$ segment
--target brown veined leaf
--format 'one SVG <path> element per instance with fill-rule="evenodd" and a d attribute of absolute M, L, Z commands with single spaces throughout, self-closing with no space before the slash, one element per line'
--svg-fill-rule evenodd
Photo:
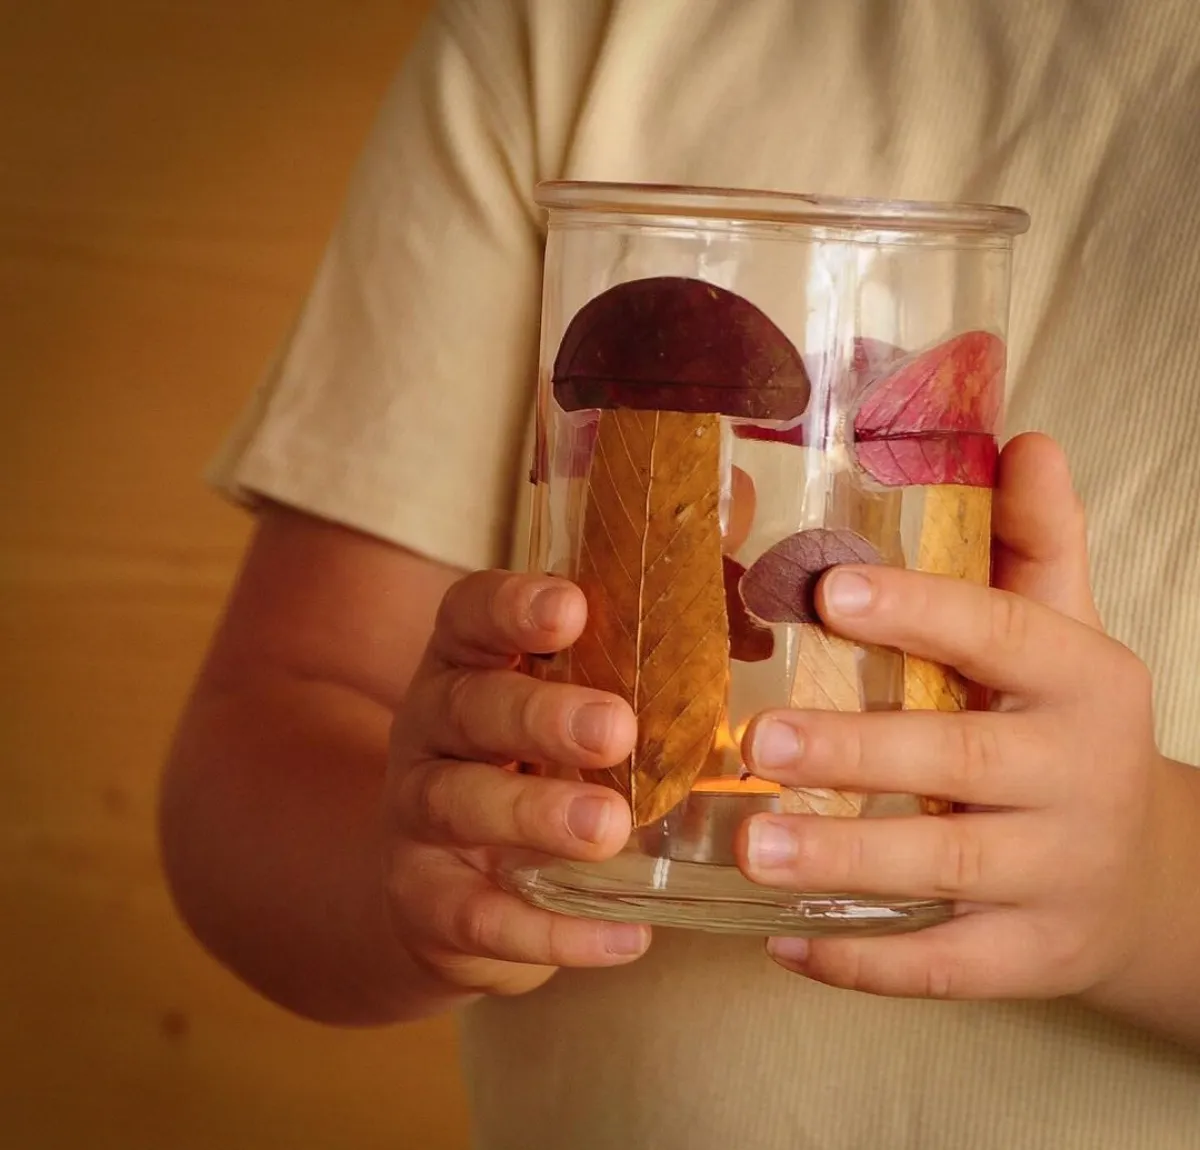
<path fill-rule="evenodd" d="M 796 628 L 797 662 L 790 704 L 795 709 L 817 709 L 854 712 L 863 710 L 859 668 L 859 647 L 850 641 L 830 633 L 818 624 L 803 624 Z M 826 788 L 786 787 L 781 790 L 781 808 L 790 813 L 809 813 L 842 817 L 856 817 L 861 813 L 864 800 L 862 793 Z"/>
<path fill-rule="evenodd" d="M 967 580 L 982 585 L 988 585 L 990 574 L 991 519 L 992 492 L 990 488 L 948 485 L 928 487 L 923 493 L 922 521 L 916 565 L 918 570 Z M 970 685 L 953 669 L 906 653 L 904 661 L 904 708 L 909 710 L 961 711 L 968 707 Z M 922 799 L 923 809 L 932 814 L 944 813 L 951 808 L 943 799 Z"/>
<path fill-rule="evenodd" d="M 638 718 L 638 740 L 631 758 L 607 774 L 609 783 L 629 800 L 636 826 L 644 826 L 664 816 L 685 797 L 708 757 L 724 711 L 729 671 L 729 633 L 726 615 L 719 514 L 720 434 L 717 416 L 640 410 L 602 411 L 590 468 L 581 539 L 578 581 L 589 602 L 589 623 L 572 650 L 573 676 L 578 682 L 617 694 L 629 702 Z"/>

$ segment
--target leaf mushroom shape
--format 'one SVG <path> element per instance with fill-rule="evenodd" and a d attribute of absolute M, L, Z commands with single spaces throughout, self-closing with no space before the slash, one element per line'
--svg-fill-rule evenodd
<path fill-rule="evenodd" d="M 619 408 L 717 414 L 742 418 L 787 421 L 803 415 L 809 401 L 810 383 L 801 355 L 780 329 L 761 310 L 736 293 L 701 280 L 684 277 L 656 277 L 623 282 L 595 297 L 574 316 L 564 333 L 552 371 L 555 399 L 564 410 Z"/>
<path fill-rule="evenodd" d="M 1002 400 L 1005 354 L 1004 342 L 987 331 L 968 331 L 905 359 L 867 388 L 854 418 L 855 455 L 860 466 L 882 486 L 955 484 L 990 488 L 994 481 L 998 453 L 994 438 Z"/>

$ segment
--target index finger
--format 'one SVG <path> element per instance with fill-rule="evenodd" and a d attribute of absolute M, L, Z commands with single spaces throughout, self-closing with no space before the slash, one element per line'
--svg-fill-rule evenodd
<path fill-rule="evenodd" d="M 512 665 L 516 657 L 523 654 L 550 654 L 570 645 L 580 635 L 587 617 L 587 603 L 580 589 L 568 581 L 554 576 L 521 574 L 496 570 L 472 573 L 455 583 L 446 593 L 439 608 L 429 648 L 430 656 L 447 666 L 492 668 Z"/>
<path fill-rule="evenodd" d="M 817 588 L 817 606 L 830 628 L 849 638 L 893 648 L 952 667 L 977 683 L 1026 699 L 1074 699 L 1088 689 L 1088 684 L 1112 670 L 1115 643 L 1093 628 L 1024 597 L 951 577 L 882 566 L 845 566 L 826 573 Z"/>

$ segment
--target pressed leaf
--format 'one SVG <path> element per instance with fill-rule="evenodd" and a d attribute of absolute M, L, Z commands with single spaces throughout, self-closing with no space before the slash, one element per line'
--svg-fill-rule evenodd
<path fill-rule="evenodd" d="M 780 792 L 780 809 L 786 813 L 811 814 L 838 817 L 858 817 L 862 812 L 866 796 L 859 792 L 820 788 L 784 786 Z"/>
<path fill-rule="evenodd" d="M 739 593 L 739 582 L 745 571 L 743 565 L 726 555 L 723 559 L 725 598 L 730 640 L 729 654 L 732 659 L 744 662 L 760 662 L 771 658 L 774 651 L 774 637 L 772 631 L 749 615 Z"/>
<path fill-rule="evenodd" d="M 703 281 L 684 277 L 657 277 L 624 282 L 595 297 L 576 314 L 565 331 L 553 369 L 554 396 L 563 410 L 624 408 L 695 413 L 719 413 L 729 416 L 787 421 L 801 416 L 808 403 L 810 386 L 801 356 L 785 335 L 762 311 L 737 294 Z"/>
<path fill-rule="evenodd" d="M 730 469 L 730 486 L 728 496 L 728 505 L 724 513 L 724 550 L 729 554 L 735 554 L 745 542 L 752 530 L 757 501 L 755 486 L 748 472 L 733 465 Z"/>
<path fill-rule="evenodd" d="M 797 663 L 790 704 L 795 709 L 816 709 L 855 712 L 863 709 L 859 669 L 860 648 L 852 642 L 830 633 L 818 624 L 804 624 L 797 628 L 795 634 Z M 861 813 L 864 797 L 861 793 L 824 788 L 784 787 L 781 793 L 781 807 L 788 812 L 854 817 Z"/>
<path fill-rule="evenodd" d="M 589 411 L 561 414 L 556 445 L 554 473 L 557 478 L 581 478 L 587 475 L 595 443 L 599 413 Z"/>
<path fill-rule="evenodd" d="M 1003 396 L 998 385 L 1003 377 L 1005 362 L 1004 342 L 988 332 L 969 331 L 902 361 L 870 387 L 855 416 L 855 432 L 860 439 L 950 431 L 994 434 Z"/>
<path fill-rule="evenodd" d="M 572 665 L 575 681 L 617 694 L 630 702 L 638 719 L 638 741 L 630 758 L 609 773 L 607 781 L 629 800 L 637 827 L 655 822 L 683 799 L 707 760 L 723 715 L 729 671 L 729 633 L 726 615 L 719 517 L 720 434 L 717 416 L 620 410 L 601 413 L 589 474 L 581 540 L 578 581 L 590 605 L 587 628 L 573 647 Z"/>
<path fill-rule="evenodd" d="M 835 398 L 839 406 L 848 406 L 855 402 L 866 385 L 905 354 L 901 349 L 882 341 L 857 336 L 853 341 L 850 360 L 847 364 L 831 353 L 805 358 L 804 362 L 813 390 L 814 397 L 822 397 L 822 407 L 826 409 Z M 809 411 L 809 416 L 800 421 L 770 424 L 738 423 L 734 425 L 734 436 L 741 439 L 780 442 L 805 447 L 808 435 L 807 426 L 812 419 L 828 418 L 826 414 Z M 819 444 L 824 430 L 818 427 L 815 442 Z"/>
<path fill-rule="evenodd" d="M 962 433 L 938 433 L 927 435 L 901 436 L 857 443 L 855 453 L 859 464 L 877 482 L 885 486 L 902 486 L 951 484 L 990 488 L 994 485 L 998 459 L 998 449 L 995 438 L 990 435 Z"/>
<path fill-rule="evenodd" d="M 879 483 L 892 486 L 922 483 L 961 483 L 982 485 L 981 477 L 990 474 L 986 447 L 955 436 L 991 436 L 996 432 L 1002 400 L 1005 356 L 1004 342 L 990 332 L 969 331 L 901 361 L 867 388 L 853 420 L 858 462 Z M 942 448 L 932 447 L 926 457 L 909 445 L 892 450 L 868 446 L 881 441 L 908 441 L 934 436 L 943 440 Z"/>
<path fill-rule="evenodd" d="M 950 576 L 983 585 L 989 582 L 990 566 L 992 492 L 990 488 L 945 485 L 926 488 L 924 492 L 916 568 L 922 571 Z M 911 655 L 905 655 L 904 707 L 908 709 L 959 711 L 967 707 L 967 684 L 955 670 Z"/>
<path fill-rule="evenodd" d="M 813 528 L 788 536 L 765 552 L 752 564 L 740 581 L 740 594 L 747 608 L 756 617 L 766 622 L 789 623 L 819 623 L 814 601 L 815 588 L 822 574 L 834 565 L 878 563 L 882 561 L 878 551 L 865 539 L 854 531 Z"/>
<path fill-rule="evenodd" d="M 735 438 L 746 440 L 779 442 L 797 446 L 805 446 L 807 434 L 804 420 L 795 423 L 775 426 L 746 423 L 734 424 L 733 431 Z"/>

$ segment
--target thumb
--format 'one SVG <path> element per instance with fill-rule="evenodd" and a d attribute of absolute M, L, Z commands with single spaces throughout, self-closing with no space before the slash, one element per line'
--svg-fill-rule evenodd
<path fill-rule="evenodd" d="M 998 480 L 993 503 L 993 585 L 1036 601 L 1094 627 L 1102 628 L 1090 588 L 1085 519 L 1082 504 L 1074 491 L 1065 454 L 1055 441 L 1041 434 L 1031 433 L 1018 436 L 1007 444 L 1000 457 Z"/>

